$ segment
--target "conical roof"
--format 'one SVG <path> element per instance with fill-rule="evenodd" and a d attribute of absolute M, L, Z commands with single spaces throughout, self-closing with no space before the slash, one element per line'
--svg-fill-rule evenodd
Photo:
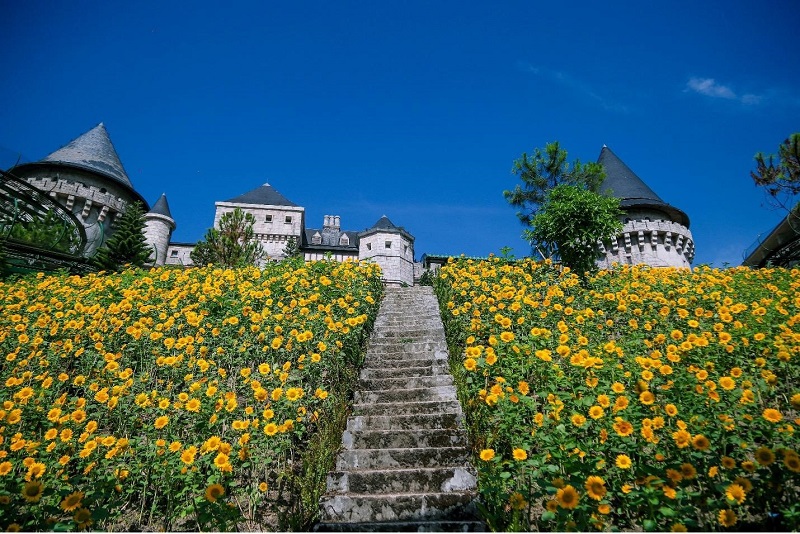
<path fill-rule="evenodd" d="M 673 221 L 689 227 L 689 218 L 683 211 L 665 202 L 610 149 L 604 145 L 597 161 L 604 169 L 606 177 L 600 188 L 601 192 L 621 199 L 620 207 L 625 210 L 649 208 L 663 212 L 669 216 Z"/>
<path fill-rule="evenodd" d="M 243 194 L 228 200 L 225 202 L 233 203 L 267 205 L 300 207 L 298 205 L 288 200 L 273 187 L 268 182 L 259 187 Z"/>
<path fill-rule="evenodd" d="M 371 229 L 401 229 L 393 224 L 389 218 L 384 214 L 372 227 Z"/>
<path fill-rule="evenodd" d="M 152 208 L 149 213 L 157 214 L 165 216 L 172 218 L 166 195 L 167 194 L 163 193 Z"/>
<path fill-rule="evenodd" d="M 42 159 L 41 162 L 59 163 L 90 170 L 123 184 L 133 190 L 132 184 L 111 141 L 104 124 L 100 123 L 95 127 L 49 155 Z"/>

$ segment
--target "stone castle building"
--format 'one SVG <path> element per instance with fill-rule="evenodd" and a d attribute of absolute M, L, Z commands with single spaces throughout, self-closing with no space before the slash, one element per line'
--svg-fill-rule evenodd
<path fill-rule="evenodd" d="M 153 251 L 151 258 L 155 265 L 192 265 L 190 254 L 196 244 L 175 242 L 171 238 L 176 225 L 164 193 L 150 209 L 148 203 L 134 188 L 102 123 L 36 163 L 22 163 L 7 171 L 48 195 L 71 211 L 85 228 L 87 240 L 84 256 L 91 256 L 114 233 L 116 221 L 131 202 L 140 202 L 147 208 L 145 236 Z M 381 265 L 385 283 L 412 285 L 422 272 L 422 265 L 414 262 L 414 236 L 384 215 L 371 227 L 363 231 L 342 230 L 340 215 L 324 215 L 321 227 L 307 227 L 305 208 L 287 199 L 268 183 L 225 201 L 215 202 L 214 227 L 224 214 L 239 208 L 255 217 L 254 232 L 267 254 L 267 262 L 284 258 L 287 245 L 293 241 L 305 259 L 370 260 Z M 601 189 L 621 199 L 621 206 L 625 212 L 623 232 L 606 245 L 600 244 L 601 252 L 600 267 L 611 267 L 613 263 L 689 267 L 694 255 L 694 247 L 687 214 L 666 203 L 615 155 L 608 147 L 604 146 L 598 160 L 608 175 Z M 431 256 L 425 265 L 446 261 L 446 256 Z"/>
<path fill-rule="evenodd" d="M 613 263 L 628 264 L 646 264 L 656 267 L 689 267 L 694 257 L 695 249 L 694 242 L 689 227 L 689 218 L 683 211 L 666 203 L 649 187 L 621 160 L 604 144 L 597 162 L 604 167 L 606 177 L 601 187 L 601 192 L 612 195 L 621 199 L 621 207 L 624 212 L 622 233 L 612 240 L 610 244 L 600 244 L 601 257 L 597 264 L 601 268 L 610 268 Z"/>
<path fill-rule="evenodd" d="M 414 237 L 404 229 L 395 225 L 384 215 L 372 227 L 362 232 L 342 230 L 340 216 L 325 215 L 322 228 L 306 228 L 305 209 L 288 200 L 269 184 L 264 185 L 229 200 L 215 203 L 214 226 L 218 226 L 220 217 L 238 207 L 255 217 L 254 232 L 267 253 L 267 261 L 276 261 L 284 258 L 287 244 L 293 239 L 306 260 L 330 258 L 340 261 L 351 260 L 371 260 L 381 265 L 385 283 L 414 285 Z M 36 163 L 19 164 L 8 171 L 49 195 L 72 212 L 85 228 L 88 241 L 83 254 L 89 258 L 114 233 L 115 223 L 130 203 L 139 201 L 147 210 L 150 205 L 134 188 L 102 123 Z M 190 254 L 195 244 L 172 242 L 171 237 L 177 225 L 171 214 L 166 195 L 162 194 L 146 215 L 145 238 L 153 249 L 151 259 L 155 265 L 192 265 Z"/>

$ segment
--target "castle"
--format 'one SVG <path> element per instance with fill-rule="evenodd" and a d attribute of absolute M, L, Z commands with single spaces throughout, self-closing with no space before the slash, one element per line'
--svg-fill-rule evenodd
<path fill-rule="evenodd" d="M 225 201 L 215 202 L 215 228 L 224 214 L 239 208 L 255 217 L 254 233 L 266 252 L 266 262 L 284 258 L 287 244 L 294 242 L 305 259 L 370 260 L 380 264 L 386 284 L 411 285 L 421 275 L 423 265 L 414 261 L 414 236 L 384 215 L 371 227 L 363 231 L 342 230 L 340 215 L 325 215 L 321 228 L 307 228 L 304 208 L 287 199 L 268 183 Z M 101 123 L 38 162 L 19 164 L 8 172 L 48 195 L 73 213 L 85 230 L 87 241 L 83 255 L 91 257 L 114 231 L 116 220 L 131 202 L 141 202 L 146 208 L 150 205 L 134 188 L 113 146 L 105 126 Z M 623 231 L 607 246 L 600 243 L 599 267 L 610 267 L 613 263 L 689 267 L 694 255 L 694 246 L 686 214 L 662 200 L 605 145 L 598 160 L 607 174 L 602 190 L 620 198 L 625 213 Z M 190 254 L 195 244 L 174 242 L 170 239 L 177 224 L 170 212 L 167 196 L 163 193 L 146 215 L 145 237 L 153 252 L 151 259 L 155 265 L 192 265 Z M 428 258 L 434 263 L 445 256 Z"/>

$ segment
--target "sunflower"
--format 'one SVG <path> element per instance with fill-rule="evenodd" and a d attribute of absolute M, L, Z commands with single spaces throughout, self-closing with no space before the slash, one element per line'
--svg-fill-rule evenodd
<path fill-rule="evenodd" d="M 618 394 L 623 392 L 625 391 L 625 387 L 622 383 L 618 382 L 616 382 L 612 384 L 611 388 L 613 392 Z"/>
<path fill-rule="evenodd" d="M 65 512 L 70 512 L 74 510 L 79 507 L 84 496 L 84 492 L 77 491 L 68 495 L 61 501 L 60 506 Z"/>
<path fill-rule="evenodd" d="M 611 512 L 611 506 L 608 504 L 603 503 L 605 504 L 600 504 L 598 507 L 598 511 L 600 514 L 607 515 Z"/>
<path fill-rule="evenodd" d="M 579 495 L 575 488 L 571 485 L 568 485 L 563 488 L 559 489 L 556 494 L 556 499 L 560 507 L 567 509 L 574 509 L 577 507 L 579 500 Z"/>
<path fill-rule="evenodd" d="M 517 510 L 521 510 L 525 508 L 528 504 L 523 495 L 519 492 L 515 492 L 510 496 L 509 503 L 512 509 Z"/>
<path fill-rule="evenodd" d="M 696 434 L 692 439 L 692 445 L 696 450 L 704 451 L 708 449 L 711 445 L 709 440 L 705 436 L 701 434 Z"/>
<path fill-rule="evenodd" d="M 84 508 L 79 508 L 73 516 L 73 520 L 78 524 L 78 528 L 85 528 L 92 523 L 91 517 L 91 513 L 88 509 Z"/>
<path fill-rule="evenodd" d="M 688 447 L 691 441 L 691 434 L 687 431 L 682 429 L 673 433 L 672 437 L 676 444 L 679 448 L 683 448 Z"/>
<path fill-rule="evenodd" d="M 154 425 L 155 429 L 160 429 L 164 427 L 168 424 L 169 420 L 169 416 L 160 416 L 155 420 Z"/>
<path fill-rule="evenodd" d="M 737 521 L 737 517 L 735 513 L 729 509 L 721 510 L 718 515 L 718 520 L 721 525 L 725 527 L 730 527 L 734 525 Z"/>
<path fill-rule="evenodd" d="M 263 493 L 267 491 L 268 489 L 268 484 L 265 482 L 260 482 L 258 486 L 259 491 Z"/>
<path fill-rule="evenodd" d="M 768 466 L 772 464 L 775 460 L 775 456 L 772 450 L 768 447 L 762 446 L 755 451 L 755 459 L 760 465 L 764 466 Z"/>
<path fill-rule="evenodd" d="M 745 477 L 740 476 L 734 479 L 733 483 L 739 485 L 744 489 L 745 493 L 749 493 L 753 488 L 752 482 Z"/>
<path fill-rule="evenodd" d="M 480 459 L 487 462 L 491 460 L 495 457 L 495 451 L 492 449 L 483 449 L 480 454 Z"/>
<path fill-rule="evenodd" d="M 668 416 L 674 416 L 678 414 L 678 410 L 676 406 L 673 404 L 667 404 L 665 407 L 665 412 L 666 412 Z"/>
<path fill-rule="evenodd" d="M 738 504 L 742 504 L 745 499 L 746 493 L 743 487 L 738 484 L 734 483 L 726 487 L 725 494 L 727 499 L 732 502 L 734 501 Z"/>
<path fill-rule="evenodd" d="M 607 492 L 605 485 L 605 481 L 601 477 L 597 476 L 589 476 L 586 481 L 585 486 L 587 490 L 589 497 L 593 499 L 598 501 L 602 499 Z"/>
<path fill-rule="evenodd" d="M 586 418 L 583 416 L 579 414 L 573 414 L 571 418 L 571 421 L 574 426 L 579 427 L 583 426 L 586 422 Z"/>
<path fill-rule="evenodd" d="M 181 460 L 184 464 L 189 465 L 193 464 L 195 459 L 196 453 L 197 452 L 196 447 L 192 446 L 182 452 L 181 456 Z"/>
<path fill-rule="evenodd" d="M 513 457 L 514 459 L 519 461 L 526 460 L 528 457 L 527 453 L 524 449 L 520 448 L 517 448 L 513 450 Z"/>
<path fill-rule="evenodd" d="M 229 456 L 226 454 L 220 452 L 214 459 L 214 464 L 217 468 L 222 469 L 228 465 L 229 461 Z"/>
<path fill-rule="evenodd" d="M 271 436 L 275 435 L 278 431 L 278 426 L 274 423 L 269 423 L 264 426 L 264 430 L 263 430 L 266 435 Z"/>
<path fill-rule="evenodd" d="M 724 376 L 719 379 L 719 384 L 723 389 L 727 390 L 731 390 L 735 388 L 736 384 L 734 380 L 728 376 Z"/>
<path fill-rule="evenodd" d="M 688 530 L 686 526 L 684 524 L 680 523 L 675 523 L 671 526 L 670 531 L 673 532 L 687 532 Z"/>
<path fill-rule="evenodd" d="M 197 399 L 196 398 L 192 398 L 188 400 L 185 405 L 185 409 L 188 411 L 194 412 L 198 412 L 201 406 L 201 402 Z"/>
<path fill-rule="evenodd" d="M 629 456 L 624 454 L 621 454 L 616 457 L 615 464 L 618 468 L 623 469 L 628 469 L 632 467 L 632 462 Z"/>
<path fill-rule="evenodd" d="M 780 411 L 770 408 L 766 408 L 762 414 L 763 418 L 770 422 L 774 423 L 778 423 L 782 420 L 783 416 Z"/>
<path fill-rule="evenodd" d="M 732 469 L 736 467 L 736 461 L 732 458 L 727 456 L 723 456 L 721 459 L 721 464 L 723 468 L 728 469 Z"/>
<path fill-rule="evenodd" d="M 630 436 L 633 432 L 633 427 L 631 423 L 624 420 L 618 417 L 616 421 L 613 425 L 613 428 L 618 435 L 624 437 Z"/>
<path fill-rule="evenodd" d="M 39 502 L 42 496 L 44 489 L 43 485 L 39 480 L 36 480 L 25 483 L 21 492 L 22 495 L 26 501 L 33 503 Z"/>
<path fill-rule="evenodd" d="M 604 416 L 604 411 L 602 407 L 600 406 L 595 405 L 590 408 L 588 413 L 591 418 L 596 420 Z"/>
<path fill-rule="evenodd" d="M 690 463 L 683 463 L 680 467 L 681 473 L 684 479 L 690 480 L 696 478 L 697 473 L 695 467 Z"/>
<path fill-rule="evenodd" d="M 466 370 L 471 371 L 475 371 L 477 367 L 477 363 L 475 359 L 471 358 L 467 358 L 464 362 L 464 366 Z"/>
<path fill-rule="evenodd" d="M 9 461 L 3 461 L 0 465 L 0 476 L 3 476 L 7 474 L 12 471 L 13 467 L 13 464 Z"/>
<path fill-rule="evenodd" d="M 219 484 L 211 484 L 206 488 L 205 493 L 205 498 L 210 502 L 215 503 L 221 497 L 225 495 L 225 490 L 223 486 Z"/>
<path fill-rule="evenodd" d="M 655 398 L 652 392 L 648 391 L 645 391 L 640 394 L 639 399 L 642 404 L 647 405 L 651 405 L 655 402 Z"/>

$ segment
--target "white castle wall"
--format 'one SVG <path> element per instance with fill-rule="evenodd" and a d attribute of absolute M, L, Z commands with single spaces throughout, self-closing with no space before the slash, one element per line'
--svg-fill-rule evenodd
<path fill-rule="evenodd" d="M 170 243 L 167 250 L 165 262 L 166 265 L 172 265 L 189 266 L 194 265 L 190 255 L 192 250 L 194 249 L 195 244 L 185 243 Z"/>
<path fill-rule="evenodd" d="M 167 259 L 169 244 L 172 233 L 175 228 L 175 223 L 173 219 L 167 216 L 156 213 L 147 213 L 146 218 L 145 227 L 143 231 L 147 243 L 153 248 L 153 252 L 150 258 L 155 266 L 161 266 L 165 264 Z"/>
<path fill-rule="evenodd" d="M 622 232 L 617 237 L 611 240 L 610 247 L 600 243 L 601 258 L 597 263 L 600 268 L 611 268 L 613 263 L 628 264 L 646 264 L 656 267 L 684 267 L 689 268 L 695 253 L 695 247 L 690 230 L 681 224 L 666 220 L 646 220 L 652 216 L 638 217 L 639 214 L 628 214 Z"/>
<path fill-rule="evenodd" d="M 303 227 L 304 207 L 277 206 L 250 204 L 240 204 L 225 202 L 217 202 L 214 223 L 214 227 L 218 228 L 220 219 L 225 213 L 232 212 L 238 207 L 254 216 L 255 220 L 253 227 L 255 237 L 260 240 L 267 255 L 267 261 L 285 258 L 284 250 L 291 236 L 300 241 Z"/>
<path fill-rule="evenodd" d="M 359 241 L 359 258 L 372 260 L 382 268 L 382 278 L 386 283 L 402 285 L 402 284 L 413 285 L 414 281 L 414 259 L 413 243 L 398 232 L 382 232 L 378 230 L 373 233 L 361 234 Z"/>

